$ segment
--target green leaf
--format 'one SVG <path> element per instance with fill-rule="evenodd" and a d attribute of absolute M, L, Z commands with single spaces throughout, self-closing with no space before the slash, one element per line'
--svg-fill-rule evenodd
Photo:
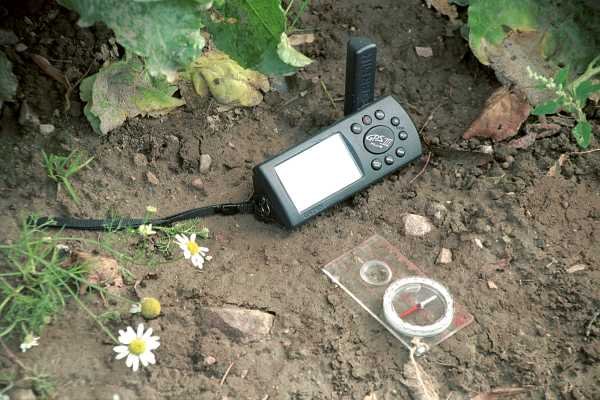
<path fill-rule="evenodd" d="M 168 84 L 163 78 L 151 76 L 137 57 L 131 57 L 127 60 L 117 62 L 101 69 L 98 73 L 83 80 L 80 87 L 80 96 L 83 100 L 88 102 L 84 109 L 84 113 L 96 131 L 105 134 L 121 125 L 128 118 L 132 118 L 138 115 L 158 115 L 163 114 L 185 103 L 182 99 L 172 97 L 178 87 Z"/>
<path fill-rule="evenodd" d="M 554 114 L 559 111 L 565 99 L 561 97 L 561 98 L 548 101 L 542 103 L 535 107 L 535 108 L 532 112 L 533 115 L 541 115 Z"/>
<path fill-rule="evenodd" d="M 59 0 L 59 3 L 79 13 L 80 17 L 79 24 L 84 27 L 90 26 L 99 21 L 104 23 L 115 32 L 117 41 L 128 50 L 140 56 L 144 57 L 148 71 L 153 75 L 165 74 L 169 80 L 174 80 L 178 71 L 186 67 L 200 55 L 205 44 L 205 39 L 201 34 L 202 20 L 206 12 L 203 7 L 198 5 L 198 1 L 190 0 L 164 1 L 106 0 Z M 202 1 L 203 6 L 208 2 Z"/>
<path fill-rule="evenodd" d="M 592 128 L 590 123 L 586 121 L 579 121 L 572 131 L 572 132 L 575 137 L 578 144 L 581 148 L 586 148 L 589 146 L 591 137 Z"/>
<path fill-rule="evenodd" d="M 277 48 L 277 53 L 281 59 L 285 63 L 297 68 L 303 67 L 312 63 L 312 60 L 301 53 L 292 47 L 286 34 L 282 32 L 280 42 Z"/>
<path fill-rule="evenodd" d="M 12 64 L 10 61 L 2 51 L 0 51 L 0 104 L 5 101 L 14 101 L 18 84 L 17 78 L 12 71 Z"/>
<path fill-rule="evenodd" d="M 591 80 L 587 80 L 579 84 L 575 89 L 575 94 L 576 100 L 580 107 L 584 106 L 589 96 L 597 92 L 600 92 L 600 84 L 594 84 Z"/>
<path fill-rule="evenodd" d="M 212 18 L 207 27 L 213 37 L 217 48 L 225 52 L 245 68 L 252 68 L 269 75 L 276 74 L 286 74 L 295 72 L 295 68 L 281 60 L 276 52 L 281 39 L 281 34 L 285 32 L 286 17 L 279 1 L 271 0 L 228 0 L 222 5 L 214 4 L 221 18 Z"/>
<path fill-rule="evenodd" d="M 556 74 L 553 80 L 556 85 L 563 86 L 565 83 L 569 75 L 569 65 L 565 67 L 560 69 Z"/>

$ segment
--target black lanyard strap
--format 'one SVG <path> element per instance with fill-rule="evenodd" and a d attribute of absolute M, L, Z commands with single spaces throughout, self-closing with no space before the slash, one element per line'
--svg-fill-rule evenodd
<path fill-rule="evenodd" d="M 28 217 L 28 224 L 33 226 L 55 228 L 84 230 L 99 231 L 112 231 L 138 227 L 145 224 L 151 224 L 155 226 L 169 225 L 181 221 L 195 218 L 199 218 L 217 214 L 224 215 L 231 215 L 239 213 L 254 213 L 255 209 L 255 201 L 252 199 L 248 201 L 237 203 L 228 203 L 208 206 L 192 209 L 162 218 L 150 219 L 144 219 L 122 218 L 118 217 L 103 219 L 80 219 L 68 217 L 42 217 L 38 218 Z"/>

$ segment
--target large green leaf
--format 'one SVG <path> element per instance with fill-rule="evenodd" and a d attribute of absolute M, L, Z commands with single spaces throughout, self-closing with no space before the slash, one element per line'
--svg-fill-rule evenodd
<path fill-rule="evenodd" d="M 90 26 L 96 22 L 101 21 L 114 31 L 118 42 L 128 50 L 144 58 L 149 72 L 153 75 L 164 74 L 171 80 L 175 78 L 177 71 L 184 69 L 200 55 L 205 44 L 205 39 L 201 34 L 202 20 L 206 12 L 205 8 L 210 5 L 208 1 L 182 0 L 148 1 L 130 0 L 59 0 L 59 3 L 79 13 L 80 17 L 79 24 L 83 26 Z"/>
<path fill-rule="evenodd" d="M 4 53 L 0 50 L 0 104 L 5 101 L 13 101 L 16 94 L 17 87 L 18 83 L 16 76 L 12 73 L 12 63 L 8 59 Z"/>
<path fill-rule="evenodd" d="M 244 67 L 258 70 L 268 75 L 293 73 L 295 68 L 281 60 L 277 53 L 277 47 L 280 42 L 281 34 L 285 32 L 285 25 L 286 17 L 279 0 L 227 0 L 223 5 L 214 5 L 220 17 L 214 17 L 207 25 L 209 31 L 213 36 L 217 48 L 225 52 Z"/>
<path fill-rule="evenodd" d="M 126 119 L 141 115 L 158 115 L 166 113 L 174 108 L 184 104 L 183 100 L 171 96 L 178 90 L 176 86 L 168 84 L 164 78 L 151 76 L 137 57 L 131 57 L 125 61 L 120 61 L 103 68 L 97 73 L 83 80 L 80 87 L 80 97 L 87 103 L 83 111 L 94 129 L 100 133 L 105 134 L 123 124 Z"/>
<path fill-rule="evenodd" d="M 600 10 L 588 6 L 586 1 L 582 0 L 561 1 L 557 0 L 471 0 L 468 11 L 469 43 L 473 52 L 481 62 L 492 67 L 504 82 L 509 81 L 525 92 L 531 103 L 538 104 L 549 99 L 552 93 L 536 88 L 536 81 L 527 75 L 527 67 L 545 76 L 554 76 L 561 82 L 567 82 L 570 74 L 577 75 L 583 72 L 592 59 L 600 53 Z M 567 68 L 557 73 L 562 66 Z"/>
<path fill-rule="evenodd" d="M 573 133 L 576 139 L 579 146 L 583 148 L 587 148 L 589 146 L 591 137 L 592 128 L 590 123 L 586 121 L 579 121 L 573 130 Z"/>

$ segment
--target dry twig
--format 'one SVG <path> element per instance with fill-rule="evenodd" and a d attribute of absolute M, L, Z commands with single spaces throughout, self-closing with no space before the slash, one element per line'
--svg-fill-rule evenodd
<path fill-rule="evenodd" d="M 423 174 L 429 163 L 431 158 L 432 153 L 430 152 L 429 152 L 427 157 L 426 162 L 424 166 L 420 172 L 413 178 L 409 181 L 409 185 L 413 183 L 417 178 Z"/>
<path fill-rule="evenodd" d="M 224 383 L 230 371 L 234 364 L 234 362 L 231 362 L 231 363 L 225 372 L 220 382 L 221 387 Z"/>

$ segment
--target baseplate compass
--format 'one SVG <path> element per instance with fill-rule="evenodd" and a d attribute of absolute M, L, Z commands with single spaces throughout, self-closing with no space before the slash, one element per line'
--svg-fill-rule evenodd
<path fill-rule="evenodd" d="M 448 289 L 443 284 L 425 276 L 419 268 L 382 237 L 376 235 L 324 266 L 323 271 L 333 282 L 341 288 L 359 305 L 409 349 L 413 347 L 414 339 L 418 338 L 417 355 L 422 355 L 432 347 L 442 342 L 473 321 L 473 316 L 454 300 Z"/>

